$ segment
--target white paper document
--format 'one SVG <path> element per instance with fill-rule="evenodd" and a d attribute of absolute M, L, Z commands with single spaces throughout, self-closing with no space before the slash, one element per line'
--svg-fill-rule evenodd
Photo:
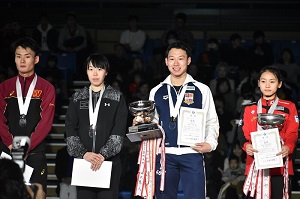
<path fill-rule="evenodd" d="M 99 170 L 95 171 L 92 171 L 90 167 L 91 167 L 91 163 L 83 159 L 81 159 L 75 158 L 74 160 L 73 167 L 71 185 L 80 186 L 92 187 L 103 188 L 110 188 L 110 183 L 112 167 L 112 162 L 110 161 L 104 161 L 101 166 Z"/>
<path fill-rule="evenodd" d="M 25 169 L 23 174 L 24 180 L 27 184 L 28 183 L 30 182 L 30 179 L 32 175 L 34 169 L 30 166 L 29 165 L 25 165 Z"/>
<path fill-rule="evenodd" d="M 263 130 L 255 132 L 251 132 L 251 137 L 253 148 L 258 150 L 258 152 L 254 153 L 255 165 L 257 169 L 265 169 L 269 168 L 282 167 L 283 165 L 283 160 L 282 155 L 277 156 L 275 155 L 281 151 L 281 146 L 279 133 L 278 128 L 273 128 L 271 129 Z"/>
<path fill-rule="evenodd" d="M 181 107 L 180 112 L 178 124 L 178 137 L 177 144 L 179 145 L 194 146 L 196 142 L 197 143 L 204 142 L 205 134 L 206 114 L 204 110 L 202 109 L 191 108 L 185 107 Z"/>

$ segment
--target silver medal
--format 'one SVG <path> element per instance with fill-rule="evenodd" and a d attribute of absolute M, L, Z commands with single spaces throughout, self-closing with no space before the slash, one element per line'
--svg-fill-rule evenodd
<path fill-rule="evenodd" d="M 176 117 L 172 117 L 174 116 L 170 117 L 169 128 L 172 130 L 176 128 Z"/>
<path fill-rule="evenodd" d="M 25 127 L 27 125 L 26 116 L 27 115 L 24 114 L 20 115 L 19 124 L 20 127 Z"/>

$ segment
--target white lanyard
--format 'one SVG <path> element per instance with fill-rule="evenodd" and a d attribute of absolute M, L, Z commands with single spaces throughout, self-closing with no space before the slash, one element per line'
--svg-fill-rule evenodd
<path fill-rule="evenodd" d="M 276 97 L 269 110 L 268 109 L 268 113 L 273 113 L 278 103 L 279 99 L 277 96 Z M 259 99 L 257 106 L 258 107 L 257 112 L 258 113 L 262 113 L 262 106 L 261 99 Z"/>
<path fill-rule="evenodd" d="M 168 85 L 167 89 L 168 89 L 169 102 L 170 112 L 170 119 L 173 120 L 178 116 L 180 107 L 182 103 L 182 101 L 184 97 L 187 86 L 188 85 L 184 85 L 181 92 L 180 91 L 179 98 L 178 96 L 176 103 L 174 108 L 174 106 L 172 96 L 170 91 L 170 87 L 172 86 Z"/>
<path fill-rule="evenodd" d="M 35 73 L 35 76 L 32 82 L 31 83 L 26 96 L 25 103 L 23 100 L 23 95 L 21 89 L 21 85 L 19 80 L 19 76 L 17 77 L 16 84 L 17 97 L 18 101 L 20 115 L 27 115 L 28 110 L 32 95 L 37 81 L 37 76 Z"/>
<path fill-rule="evenodd" d="M 102 90 L 101 88 L 99 99 L 97 101 L 95 109 L 93 111 L 92 98 L 92 90 L 90 85 L 89 90 L 89 115 L 90 125 L 93 130 L 94 128 L 95 130 L 96 126 L 98 115 L 100 104 L 102 97 L 103 94 L 105 89 L 105 86 L 103 86 Z"/>

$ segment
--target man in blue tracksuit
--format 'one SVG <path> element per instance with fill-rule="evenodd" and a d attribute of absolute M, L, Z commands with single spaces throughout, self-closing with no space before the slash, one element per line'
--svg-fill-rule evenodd
<path fill-rule="evenodd" d="M 209 152 L 216 149 L 219 132 L 219 124 L 212 95 L 209 87 L 193 79 L 187 72 L 187 68 L 191 61 L 191 51 L 188 45 L 180 41 L 176 41 L 167 47 L 165 62 L 168 67 L 170 74 L 164 81 L 151 90 L 149 100 L 154 101 L 156 106 L 155 117 L 156 122 L 162 126 L 165 132 L 165 148 L 166 156 L 165 165 L 166 169 L 165 186 L 164 191 L 161 192 L 159 188 L 160 182 L 160 172 L 156 172 L 156 188 L 155 195 L 157 199 L 172 199 L 177 198 L 177 194 L 179 179 L 181 179 L 183 186 L 183 190 L 185 198 L 192 199 L 204 199 L 206 194 L 205 191 L 205 182 L 204 159 L 203 153 Z M 181 107 L 201 109 L 204 110 L 205 118 L 203 125 L 205 128 L 204 132 L 199 132 L 199 134 L 204 134 L 204 142 L 196 143 L 191 146 L 185 145 L 180 145 L 177 143 L 178 135 L 178 115 L 180 118 L 180 111 Z M 160 154 L 158 157 L 156 169 L 159 170 L 160 158 Z"/>

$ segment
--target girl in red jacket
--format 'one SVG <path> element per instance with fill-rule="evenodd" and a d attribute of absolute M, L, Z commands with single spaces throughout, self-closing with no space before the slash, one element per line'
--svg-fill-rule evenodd
<path fill-rule="evenodd" d="M 281 75 L 279 69 L 275 66 L 266 66 L 261 70 L 258 81 L 258 86 L 261 92 L 261 98 L 255 103 L 250 104 L 245 107 L 241 115 L 242 115 L 239 125 L 238 135 L 241 147 L 247 153 L 246 168 L 245 172 L 246 178 L 244 185 L 243 190 L 247 198 L 266 199 L 279 199 L 288 198 L 291 192 L 290 182 L 288 176 L 293 174 L 292 154 L 294 151 L 298 137 L 298 133 L 299 121 L 297 111 L 295 104 L 289 101 L 279 99 L 276 94 L 277 90 L 281 87 L 282 83 Z M 283 159 L 283 166 L 274 168 L 257 170 L 255 166 L 254 153 L 260 152 L 257 149 L 253 148 L 250 134 L 260 129 L 257 118 L 258 118 L 258 113 L 267 113 L 280 114 L 284 116 L 284 122 L 282 126 L 279 130 L 279 134 L 282 141 L 282 150 L 275 155 L 282 155 Z M 265 173 L 261 175 L 260 173 Z"/>

